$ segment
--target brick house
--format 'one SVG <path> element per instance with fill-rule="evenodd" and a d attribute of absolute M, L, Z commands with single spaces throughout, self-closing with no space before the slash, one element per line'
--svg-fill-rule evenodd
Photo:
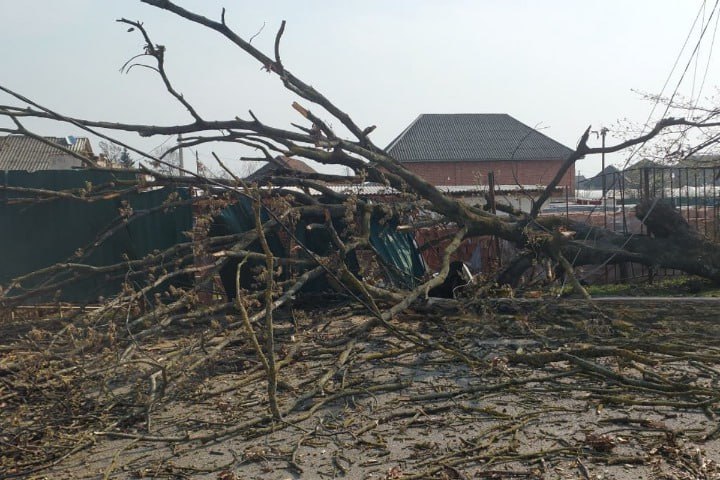
<path fill-rule="evenodd" d="M 536 187 L 547 185 L 572 150 L 506 114 L 421 114 L 386 148 L 387 152 L 409 169 L 437 186 L 458 185 L 481 185 L 487 183 L 487 172 L 494 171 L 497 185 L 519 185 Z M 574 192 L 575 169 L 571 167 L 565 175 L 559 186 Z"/>

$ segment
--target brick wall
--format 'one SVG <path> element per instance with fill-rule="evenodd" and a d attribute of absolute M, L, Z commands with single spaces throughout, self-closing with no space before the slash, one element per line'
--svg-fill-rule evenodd
<path fill-rule="evenodd" d="M 511 161 L 455 162 L 438 162 L 404 163 L 405 167 L 427 180 L 434 185 L 470 185 L 487 183 L 487 172 L 495 171 L 496 185 L 513 185 L 518 183 L 524 185 L 545 185 L 550 182 L 563 162 L 559 160 L 537 160 L 535 161 Z M 575 169 L 571 167 L 561 181 L 560 186 L 569 186 L 571 191 L 574 189 L 575 177 Z"/>

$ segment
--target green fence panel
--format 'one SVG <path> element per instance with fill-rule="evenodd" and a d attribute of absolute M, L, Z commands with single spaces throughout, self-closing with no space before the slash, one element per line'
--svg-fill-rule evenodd
<path fill-rule="evenodd" d="M 380 223 L 377 218 L 372 218 L 370 241 L 373 247 L 388 268 L 388 272 L 395 284 L 407 288 L 411 288 L 419 284 L 426 271 L 425 265 L 414 238 L 410 233 L 397 231 L 397 226 L 395 222 Z"/>
<path fill-rule="evenodd" d="M 30 198 L 31 194 L 4 190 L 0 196 L 0 284 L 6 287 L 13 278 L 66 261 L 99 266 L 112 265 L 127 259 L 138 259 L 156 250 L 163 250 L 187 239 L 183 233 L 192 229 L 192 211 L 190 203 L 170 209 L 160 209 L 171 193 L 176 192 L 178 200 L 190 198 L 187 190 L 163 189 L 126 194 L 117 198 L 87 202 L 81 200 L 58 198 L 32 203 L 10 203 L 20 198 Z M 78 170 L 74 171 L 2 172 L 0 178 L 6 186 L 52 190 L 94 189 L 117 190 L 123 188 L 118 182 L 134 179 L 134 173 L 119 171 Z M 63 287 L 60 293 L 50 292 L 41 299 L 45 301 L 53 299 L 82 303 L 98 301 L 99 297 L 113 295 L 119 291 L 125 276 L 119 273 L 112 276 L 99 274 Z M 124 200 L 134 213 L 129 222 L 123 223 L 120 213 Z M 118 227 L 96 247 L 91 248 L 111 225 Z M 70 271 L 61 273 L 53 279 L 71 279 Z M 85 252 L 84 256 L 75 255 L 78 251 Z"/>

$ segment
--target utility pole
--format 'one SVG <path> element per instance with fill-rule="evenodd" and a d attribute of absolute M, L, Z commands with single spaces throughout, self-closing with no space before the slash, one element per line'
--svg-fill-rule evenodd
<path fill-rule="evenodd" d="M 575 189 L 575 200 L 576 204 L 578 198 L 580 189 L 579 185 L 581 173 L 579 169 L 576 170 Z"/>
<path fill-rule="evenodd" d="M 605 155 L 606 135 L 608 130 L 605 126 L 600 130 L 600 134 L 602 138 L 602 151 L 601 155 L 602 167 L 601 171 L 602 179 L 602 194 L 603 208 L 604 228 L 608 229 L 607 228 L 607 210 L 606 206 L 607 202 L 606 193 L 606 183 L 605 160 Z"/>
<path fill-rule="evenodd" d="M 184 170 L 184 162 L 183 149 L 181 146 L 178 151 L 179 151 L 179 161 L 178 176 L 182 175 L 182 174 Z M 178 144 L 181 145 L 182 143 L 182 134 L 178 134 Z"/>
<path fill-rule="evenodd" d="M 608 129 L 605 127 L 601 127 L 600 134 L 602 138 L 601 166 L 602 184 L 602 193 L 601 197 L 603 204 L 603 214 L 604 228 L 607 229 L 607 209 L 606 186 L 605 158 L 606 133 L 607 135 Z M 604 273 L 605 281 L 607 284 L 608 278 L 608 267 L 606 263 L 604 266 Z"/>

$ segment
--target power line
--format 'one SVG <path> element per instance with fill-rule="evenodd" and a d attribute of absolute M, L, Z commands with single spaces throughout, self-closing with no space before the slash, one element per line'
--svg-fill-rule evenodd
<path fill-rule="evenodd" d="M 164 140 L 159 144 L 153 148 L 149 150 L 149 152 L 153 152 L 157 150 L 163 146 L 171 139 L 175 136 L 172 135 L 168 135 L 170 136 L 167 136 L 165 140 Z"/>
<path fill-rule="evenodd" d="M 707 0 L 703 0 L 702 4 L 687 36 L 660 93 L 656 98 L 652 109 L 643 127 L 642 133 L 644 133 L 665 90 L 694 30 L 701 13 L 703 14 L 703 22 L 704 26 L 700 33 L 700 35 L 687 63 L 666 106 L 665 110 L 661 118 L 665 117 L 693 60 L 697 53 L 700 45 L 713 16 L 717 11 L 720 0 L 717 0 L 706 23 L 704 20 L 705 4 Z M 631 152 L 622 169 L 623 172 L 635 154 L 642 149 L 647 142 L 647 140 Z M 660 197 L 656 197 L 641 222 L 643 224 L 654 209 Z M 621 248 L 624 248 L 637 234 L 631 233 L 626 240 Z M 596 270 L 608 264 L 616 255 L 613 255 L 596 268 Z M 571 264 L 574 266 L 580 253 L 577 253 Z M 606 192 L 602 191 L 603 204 L 605 204 L 605 198 Z M 706 67 L 705 78 L 710 62 L 709 57 Z M 713 44 L 717 27 L 717 18 L 716 23 L 715 30 L 713 34 Z M 591 215 L 595 208 L 594 206 L 587 218 Z M 712 44 L 710 52 L 712 53 Z"/>
<path fill-rule="evenodd" d="M 698 66 L 700 57 L 699 54 L 695 56 L 695 61 L 693 73 L 692 85 L 690 98 L 692 102 L 694 96 Z M 703 0 L 702 9 L 702 19 L 701 24 L 705 24 L 705 13 L 707 0 Z"/>
<path fill-rule="evenodd" d="M 717 0 L 706 23 L 703 21 L 704 25 L 694 49 L 676 86 L 673 94 L 668 101 L 661 119 L 666 116 L 672 105 L 673 100 L 676 95 L 683 80 L 695 56 L 697 66 L 697 61 L 699 49 L 706 32 L 711 22 L 713 17 L 717 11 L 720 0 Z M 687 130 L 682 130 L 679 134 L 677 138 L 668 146 L 667 151 L 669 151 L 679 143 L 682 139 L 686 137 Z M 690 101 L 692 104 L 692 95 Z M 707 66 L 709 69 L 709 62 Z M 691 111 L 694 111 L 694 107 Z"/>
<path fill-rule="evenodd" d="M 705 7 L 705 0 L 704 1 L 699 9 L 683 44 L 664 83 L 660 92 L 656 97 L 655 101 L 642 129 L 641 135 L 645 133 L 645 130 L 650 122 L 663 94 L 669 83 L 691 37 L 697 23 Z M 647 142 L 643 142 L 630 153 L 630 155 L 624 164 L 622 170 L 626 168 L 638 151 L 642 149 Z"/>
<path fill-rule="evenodd" d="M 673 93 L 668 102 L 662 117 L 666 115 L 669 110 L 673 100 L 676 95 L 683 80 L 692 62 L 693 58 L 697 53 L 703 38 L 711 21 L 713 17 L 717 11 L 720 0 L 716 0 L 715 4 L 708 20 L 700 34 L 700 36 L 691 54 L 691 56 L 687 63 L 679 80 L 678 81 Z"/>
<path fill-rule="evenodd" d="M 693 107 L 693 112 L 696 109 L 700 100 L 700 97 L 705 84 L 710 65 L 714 47 L 718 25 L 720 19 L 720 15 L 716 16 L 715 24 L 711 41 L 710 46 L 708 57 L 699 91 L 698 90 L 697 98 Z"/>

